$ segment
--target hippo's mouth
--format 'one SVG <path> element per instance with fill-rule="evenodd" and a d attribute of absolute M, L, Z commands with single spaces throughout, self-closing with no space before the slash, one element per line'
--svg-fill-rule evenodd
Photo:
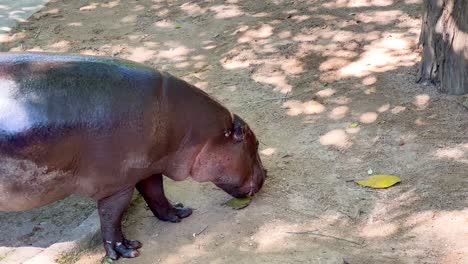
<path fill-rule="evenodd" d="M 250 193 L 254 191 L 250 189 L 250 185 L 249 188 L 249 189 L 242 191 L 242 188 L 239 188 L 239 186 L 235 186 L 227 184 L 217 183 L 214 184 L 223 190 L 227 193 L 236 198 L 244 198 L 252 195 Z"/>

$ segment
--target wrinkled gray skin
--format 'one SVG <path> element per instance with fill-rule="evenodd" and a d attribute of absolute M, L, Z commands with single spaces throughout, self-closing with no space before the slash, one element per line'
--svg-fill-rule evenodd
<path fill-rule="evenodd" d="M 2 53 L 0 57 L 0 211 L 20 211 L 43 206 L 76 193 L 97 200 L 102 234 L 107 255 L 113 259 L 121 257 L 137 257 L 141 242 L 125 239 L 121 230 L 122 216 L 130 201 L 135 187 L 142 195 L 155 216 L 164 221 L 178 222 L 191 214 L 191 209 L 178 205 L 172 206 L 164 195 L 162 175 L 178 181 L 190 177 L 199 182 L 210 181 L 235 197 L 250 196 L 260 190 L 266 174 L 258 154 L 258 141 L 246 123 L 199 89 L 179 79 L 133 62 L 118 59 L 73 55 L 57 55 L 42 53 Z"/>

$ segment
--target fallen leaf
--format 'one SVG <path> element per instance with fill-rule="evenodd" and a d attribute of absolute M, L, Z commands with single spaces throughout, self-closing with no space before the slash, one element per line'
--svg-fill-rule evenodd
<path fill-rule="evenodd" d="M 355 123 L 357 122 L 353 123 L 349 126 L 352 128 L 355 128 L 359 126 L 359 123 Z"/>
<path fill-rule="evenodd" d="M 177 24 L 175 26 L 176 29 L 180 29 L 181 27 L 181 25 Z"/>
<path fill-rule="evenodd" d="M 238 210 L 242 209 L 246 207 L 250 204 L 251 200 L 251 198 L 247 197 L 245 198 L 234 198 L 224 203 L 225 205 L 230 207 L 236 210 Z"/>
<path fill-rule="evenodd" d="M 108 263 L 113 263 L 113 260 L 109 257 L 105 257 L 105 262 Z"/>
<path fill-rule="evenodd" d="M 394 185 L 399 182 L 401 181 L 400 177 L 392 175 L 374 175 L 369 177 L 365 180 L 360 180 L 354 181 L 358 184 L 363 186 L 370 187 L 376 189 L 387 188 Z"/>

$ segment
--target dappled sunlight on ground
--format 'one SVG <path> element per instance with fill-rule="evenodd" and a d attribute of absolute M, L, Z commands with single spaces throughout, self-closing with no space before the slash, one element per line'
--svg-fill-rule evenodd
<path fill-rule="evenodd" d="M 441 252 L 438 258 L 438 263 L 468 263 L 468 245 L 466 242 L 466 237 L 468 237 L 468 220 L 466 216 L 468 212 L 468 208 L 464 210 L 456 211 L 429 211 L 416 214 L 408 218 L 405 225 L 413 227 L 413 228 L 410 234 L 416 236 L 418 240 L 433 244 Z"/>
<path fill-rule="evenodd" d="M 345 66 L 340 68 L 339 72 L 345 77 L 350 76 L 361 77 L 366 76 L 372 73 L 390 71 L 402 66 L 410 66 L 414 65 L 418 62 L 419 58 L 418 54 L 414 52 L 414 35 L 411 39 L 413 43 L 411 44 L 406 40 L 404 40 L 399 36 L 395 34 L 384 40 L 379 39 L 372 42 L 367 46 L 363 47 L 364 53 L 361 54 L 359 59 Z"/>
<path fill-rule="evenodd" d="M 397 232 L 398 228 L 396 224 L 388 223 L 384 221 L 376 221 L 378 222 L 369 223 L 368 225 L 364 226 L 361 232 L 361 235 L 366 238 L 370 239 L 375 238 L 383 238 L 387 237 L 392 236 Z"/>
<path fill-rule="evenodd" d="M 303 102 L 296 100 L 289 100 L 283 104 L 283 107 L 288 108 L 288 110 L 287 114 L 291 116 L 296 116 L 302 114 L 317 114 L 321 113 L 325 111 L 325 107 L 323 105 L 316 101 L 309 101 Z"/>
<path fill-rule="evenodd" d="M 274 148 L 266 148 L 260 151 L 260 153 L 264 155 L 269 156 L 273 155 L 276 151 L 276 149 Z"/>
<path fill-rule="evenodd" d="M 345 106 L 338 106 L 332 109 L 328 116 L 330 119 L 337 120 L 344 118 L 349 110 L 349 107 Z"/>
<path fill-rule="evenodd" d="M 439 159 L 450 159 L 455 161 L 462 162 L 468 164 L 468 143 L 463 143 L 452 147 L 448 147 L 440 149 L 437 149 L 433 155 Z"/>
<path fill-rule="evenodd" d="M 254 242 L 256 243 L 256 251 L 261 252 L 279 252 L 297 247 L 296 241 L 289 241 L 288 236 L 290 235 L 286 232 L 296 229 L 297 225 L 296 226 L 280 221 L 274 221 L 276 222 L 266 224 L 260 227 L 258 232 L 250 238 L 245 241 L 246 244 Z"/>
<path fill-rule="evenodd" d="M 429 105 L 430 101 L 430 96 L 426 94 L 421 94 L 416 96 L 413 102 L 414 106 L 415 104 L 419 110 L 424 110 Z"/>
<path fill-rule="evenodd" d="M 369 124 L 375 122 L 377 120 L 378 114 L 374 112 L 367 112 L 360 115 L 359 119 L 362 123 Z"/>
<path fill-rule="evenodd" d="M 201 246 L 210 242 L 214 239 L 215 234 L 209 234 L 207 235 L 203 235 L 198 238 L 194 237 L 194 242 L 186 245 L 182 246 L 170 254 L 164 259 L 164 263 L 172 264 L 173 263 L 182 263 L 191 259 L 197 258 L 208 255 L 210 252 Z"/>
<path fill-rule="evenodd" d="M 338 0 L 336 1 L 329 1 L 331 2 L 324 5 L 324 6 L 328 8 L 339 8 L 346 7 L 350 8 L 357 7 L 376 7 L 389 6 L 395 3 L 394 2 L 393 0 Z"/>
<path fill-rule="evenodd" d="M 335 129 L 328 132 L 324 135 L 320 137 L 320 143 L 325 146 L 334 146 L 340 148 L 346 148 L 350 147 L 352 143 L 350 141 L 349 137 L 346 132 L 342 129 Z"/>

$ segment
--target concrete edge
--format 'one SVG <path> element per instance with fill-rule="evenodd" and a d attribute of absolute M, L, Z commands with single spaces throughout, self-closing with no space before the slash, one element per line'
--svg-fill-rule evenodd
<path fill-rule="evenodd" d="M 70 235 L 60 241 L 53 244 L 36 255 L 23 263 L 24 264 L 46 264 L 57 263 L 57 259 L 62 255 L 76 251 L 82 249 L 88 248 L 93 245 L 93 241 L 96 241 L 98 236 L 100 235 L 100 225 L 98 212 L 96 209 L 92 214 L 77 227 L 72 231 Z"/>

